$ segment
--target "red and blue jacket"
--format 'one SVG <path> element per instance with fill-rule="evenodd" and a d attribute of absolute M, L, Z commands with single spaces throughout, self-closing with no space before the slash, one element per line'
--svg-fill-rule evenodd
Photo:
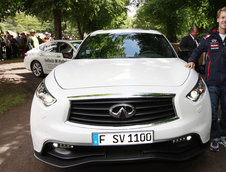
<path fill-rule="evenodd" d="M 197 63 L 202 53 L 204 52 L 206 53 L 205 64 L 205 80 L 207 85 L 210 86 L 226 86 L 226 43 L 222 41 L 222 40 L 217 29 L 217 26 L 209 31 L 207 35 L 204 36 L 199 45 L 196 49 L 193 50 L 192 54 L 188 60 L 188 62 L 193 62 Z"/>

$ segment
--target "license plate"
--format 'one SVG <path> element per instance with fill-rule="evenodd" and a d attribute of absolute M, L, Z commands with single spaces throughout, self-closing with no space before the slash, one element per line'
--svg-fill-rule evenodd
<path fill-rule="evenodd" d="M 109 133 L 93 133 L 92 136 L 93 141 L 93 145 L 126 145 L 141 144 L 152 143 L 154 138 L 153 136 L 154 132 L 152 131 L 139 131 L 135 132 L 127 132 Z"/>

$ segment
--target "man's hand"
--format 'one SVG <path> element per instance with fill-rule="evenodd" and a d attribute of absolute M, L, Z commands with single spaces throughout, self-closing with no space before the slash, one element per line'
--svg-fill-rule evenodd
<path fill-rule="evenodd" d="M 185 65 L 186 68 L 190 68 L 195 69 L 195 63 L 194 62 L 190 62 Z"/>

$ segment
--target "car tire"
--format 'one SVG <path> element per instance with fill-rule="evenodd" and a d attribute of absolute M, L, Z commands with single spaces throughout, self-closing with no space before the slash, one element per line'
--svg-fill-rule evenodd
<path fill-rule="evenodd" d="M 32 72 L 36 77 L 40 77 L 44 75 L 42 65 L 41 66 L 40 62 L 36 61 L 33 61 L 31 65 L 31 68 Z"/>

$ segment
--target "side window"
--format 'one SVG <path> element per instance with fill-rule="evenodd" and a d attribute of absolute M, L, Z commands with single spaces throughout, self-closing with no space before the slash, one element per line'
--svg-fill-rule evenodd
<path fill-rule="evenodd" d="M 49 52 L 57 52 L 57 43 L 55 42 L 47 42 L 45 47 L 43 49 L 44 51 Z"/>

